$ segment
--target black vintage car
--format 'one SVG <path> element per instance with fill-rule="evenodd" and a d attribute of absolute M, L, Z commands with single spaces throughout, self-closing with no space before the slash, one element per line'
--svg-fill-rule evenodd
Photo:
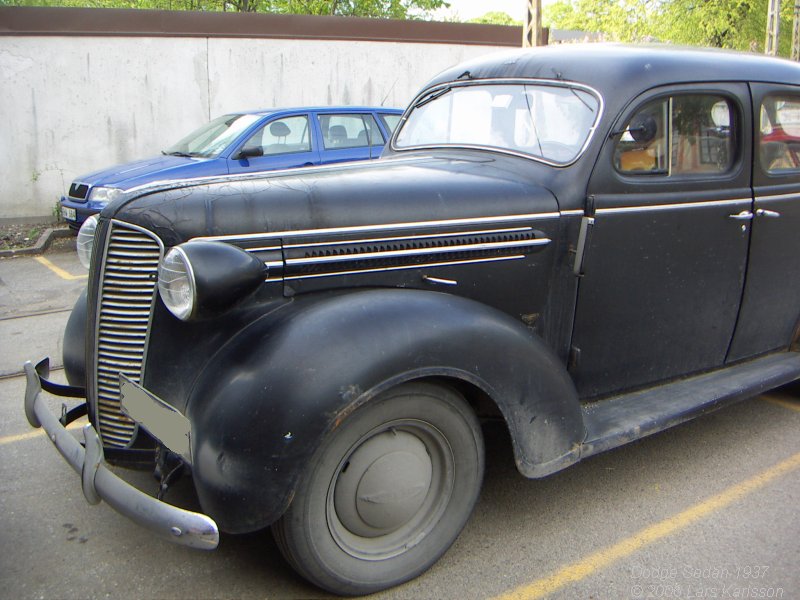
<path fill-rule="evenodd" d="M 27 366 L 26 410 L 32 426 L 42 425 L 81 478 L 86 499 L 107 504 L 157 533 L 185 545 L 214 549 L 220 531 L 242 534 L 270 526 L 287 561 L 312 583 L 340 594 L 365 593 L 400 583 L 423 572 L 451 545 L 468 518 L 480 491 L 483 471 L 482 419 L 502 419 L 510 432 L 518 470 L 527 477 L 544 477 L 583 459 L 800 377 L 800 64 L 755 55 L 645 47 L 573 46 L 498 54 L 454 67 L 434 79 L 412 102 L 382 159 L 373 164 L 345 165 L 271 174 L 186 181 L 129 191 L 84 226 L 78 241 L 91 271 L 87 290 L 74 309 L 63 342 L 69 388 L 49 382 L 46 362 Z M 107 465 L 129 461 L 155 465 L 165 490 L 177 469 L 190 471 L 204 514 L 189 512 L 143 494 L 121 480 Z M 57 419 L 45 407 L 40 390 L 87 400 Z M 84 448 L 63 426 L 88 409 Z"/>

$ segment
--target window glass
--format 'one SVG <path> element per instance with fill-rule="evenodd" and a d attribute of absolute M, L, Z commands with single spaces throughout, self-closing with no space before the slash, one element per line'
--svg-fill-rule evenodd
<path fill-rule="evenodd" d="M 307 115 L 277 119 L 267 124 L 249 139 L 245 144 L 244 148 L 261 148 L 263 156 L 311 151 L 311 147 Z"/>
<path fill-rule="evenodd" d="M 399 124 L 401 119 L 401 115 L 389 114 L 381 114 L 379 115 L 390 134 L 392 134 Z"/>
<path fill-rule="evenodd" d="M 730 170 L 734 158 L 733 105 L 723 97 L 714 95 L 683 95 L 657 100 L 646 105 L 633 116 L 620 136 L 615 149 L 615 166 L 621 172 L 628 174 L 657 174 L 666 175 L 722 173 Z"/>
<path fill-rule="evenodd" d="M 397 148 L 448 146 L 479 146 L 527 154 L 557 164 L 567 164 L 579 156 L 592 132 L 599 114 L 600 103 L 596 97 L 583 89 L 571 86 L 509 84 L 487 85 L 482 83 L 462 86 L 439 88 L 420 98 L 396 138 Z"/>
<path fill-rule="evenodd" d="M 385 141 L 376 121 L 372 115 L 366 114 L 368 115 L 363 115 L 364 121 L 367 127 L 369 139 L 372 146 L 377 146 L 379 147 L 384 145 Z"/>
<path fill-rule="evenodd" d="M 800 98 L 788 96 L 769 96 L 763 102 L 761 107 L 759 148 L 762 168 L 769 173 L 792 172 L 800 171 Z"/>
<path fill-rule="evenodd" d="M 324 149 L 336 149 L 384 145 L 384 141 L 373 115 L 367 114 L 348 114 L 346 115 L 319 115 L 319 120 L 322 133 Z"/>

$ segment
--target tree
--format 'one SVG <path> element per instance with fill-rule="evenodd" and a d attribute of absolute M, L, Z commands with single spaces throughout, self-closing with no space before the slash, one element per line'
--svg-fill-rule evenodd
<path fill-rule="evenodd" d="M 433 11 L 443 7 L 450 7 L 446 0 L 0 0 L 0 6 L 56 6 L 106 8 L 132 8 L 172 10 L 228 11 L 288 14 L 328 15 L 402 19 L 416 19 L 429 17 Z"/>
<path fill-rule="evenodd" d="M 487 24 L 514 26 L 522 26 L 522 22 L 514 20 L 511 16 L 504 12 L 498 11 L 491 11 L 480 17 L 474 18 L 467 21 L 468 23 Z"/>
<path fill-rule="evenodd" d="M 544 20 L 550 26 L 561 29 L 575 29 L 590 32 L 601 32 L 613 41 L 636 42 L 651 40 L 688 45 L 762 51 L 766 29 L 767 3 L 763 0 L 562 0 L 545 8 Z M 781 55 L 788 56 L 790 49 L 793 2 L 783 1 L 781 15 L 781 29 L 783 33 L 779 49 Z"/>

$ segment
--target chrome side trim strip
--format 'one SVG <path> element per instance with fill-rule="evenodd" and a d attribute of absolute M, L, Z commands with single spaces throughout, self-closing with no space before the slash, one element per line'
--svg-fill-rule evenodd
<path fill-rule="evenodd" d="M 538 238 L 529 240 L 520 240 L 504 242 L 493 242 L 426 248 L 419 248 L 395 251 L 358 253 L 340 255 L 304 258 L 286 259 L 287 266 L 301 266 L 348 262 L 357 262 L 376 259 L 387 259 L 434 254 L 450 254 L 464 252 L 476 252 L 548 245 L 552 241 L 548 238 Z"/>
<path fill-rule="evenodd" d="M 413 236 L 402 236 L 378 238 L 351 239 L 343 240 L 294 244 L 289 244 L 282 246 L 286 249 L 290 249 L 333 246 L 381 243 L 397 241 L 414 240 L 434 238 L 463 237 L 481 235 L 486 235 L 506 233 L 518 233 L 532 231 L 533 227 L 520 227 L 513 228 L 467 231 L 417 235 Z"/>
<path fill-rule="evenodd" d="M 605 208 L 598 208 L 595 214 L 608 214 L 661 211 L 672 210 L 678 210 L 739 205 L 745 203 L 750 204 L 753 200 L 750 198 L 727 200 L 693 202 L 662 205 L 636 206 Z"/>
<path fill-rule="evenodd" d="M 251 248 L 245 248 L 246 251 L 253 253 L 258 252 L 281 251 L 282 247 L 279 245 L 275 246 L 271 246 Z M 201 238 L 194 238 L 189 242 L 195 241 Z"/>
<path fill-rule="evenodd" d="M 560 215 L 563 216 L 583 216 L 586 212 L 582 209 L 574 209 L 572 210 L 560 211 Z"/>
<path fill-rule="evenodd" d="M 800 200 L 800 190 L 799 192 L 784 194 L 774 195 L 760 196 L 756 196 L 755 201 L 781 201 L 796 200 Z"/>
<path fill-rule="evenodd" d="M 548 219 L 556 219 L 560 217 L 560 212 L 551 212 L 547 213 L 535 213 L 471 218 L 380 224 L 361 226 L 350 226 L 301 230 L 292 230 L 246 234 L 240 234 L 197 237 L 192 240 L 207 241 L 240 242 L 319 235 L 329 235 L 355 233 L 367 233 L 384 231 L 417 229 L 422 228 L 488 224 L 493 223 L 517 222 Z"/>
<path fill-rule="evenodd" d="M 379 272 L 386 272 L 417 269 L 474 264 L 493 262 L 499 262 L 524 259 L 525 255 L 521 254 L 517 255 L 456 261 L 408 265 L 396 267 L 380 267 L 348 271 L 344 271 L 303 275 L 296 275 L 279 278 L 268 279 L 265 281 L 297 280 L 318 278 L 335 276 L 361 274 Z"/>

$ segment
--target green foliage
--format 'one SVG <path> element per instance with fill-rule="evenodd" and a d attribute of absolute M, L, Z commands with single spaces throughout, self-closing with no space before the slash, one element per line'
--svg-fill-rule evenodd
<path fill-rule="evenodd" d="M 544 8 L 544 22 L 551 27 L 604 33 L 609 40 L 627 42 L 657 41 L 688 45 L 746 50 L 763 51 L 766 34 L 767 0 L 561 0 Z M 790 51 L 793 11 L 793 2 L 783 0 L 781 14 L 780 55 L 788 56 Z"/>
<path fill-rule="evenodd" d="M 437 9 L 450 6 L 446 0 L 0 0 L 0 6 L 43 6 L 140 9 L 254 12 L 280 14 L 299 14 L 349 16 L 402 19 L 426 18 Z"/>
<path fill-rule="evenodd" d="M 480 17 L 468 20 L 467 23 L 488 24 L 514 26 L 522 26 L 522 22 L 514 20 L 511 16 L 504 12 L 498 11 L 491 11 Z"/>

